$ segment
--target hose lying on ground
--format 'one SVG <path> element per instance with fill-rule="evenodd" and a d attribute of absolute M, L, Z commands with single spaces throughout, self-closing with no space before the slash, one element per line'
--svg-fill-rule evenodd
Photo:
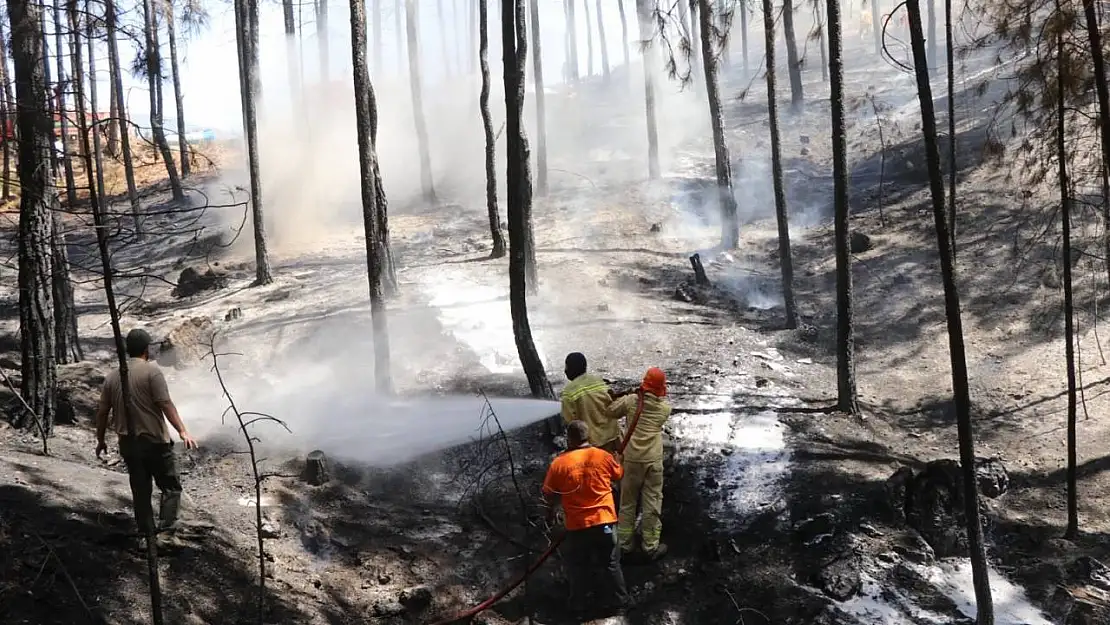
<path fill-rule="evenodd" d="M 548 548 L 522 573 L 515 578 L 500 591 L 479 604 L 445 619 L 436 622 L 432 625 L 448 625 L 474 616 L 491 607 L 514 590 L 539 568 L 554 553 L 564 540 L 565 536 L 565 531 L 555 536 Z M 637 390 L 638 398 L 636 411 L 625 436 L 617 449 L 617 453 L 623 453 L 638 423 L 644 407 L 644 398 L 643 391 Z"/>

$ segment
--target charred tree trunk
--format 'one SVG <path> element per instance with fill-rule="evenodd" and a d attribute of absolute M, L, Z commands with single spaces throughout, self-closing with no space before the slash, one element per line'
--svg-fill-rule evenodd
<path fill-rule="evenodd" d="M 624 6 L 624 0 L 619 0 L 617 2 L 621 27 L 623 62 L 626 74 L 626 76 L 630 74 L 630 63 L 629 36 L 627 23 L 627 19 Z"/>
<path fill-rule="evenodd" d="M 936 71 L 937 67 L 937 49 L 935 0 L 927 0 L 927 28 L 926 43 L 928 46 L 927 53 L 928 67 L 931 73 Z M 878 29 L 879 25 L 877 21 L 874 26 Z"/>
<path fill-rule="evenodd" d="M 235 15 L 237 39 L 240 56 L 239 62 L 240 86 L 247 148 L 248 168 L 250 183 L 250 201 L 255 243 L 256 265 L 256 273 L 255 286 L 270 284 L 272 280 L 264 218 L 260 168 L 260 158 L 257 131 L 257 121 L 255 97 L 257 92 L 257 41 L 250 41 L 258 32 L 250 26 L 252 8 L 247 5 L 257 0 L 235 0 Z M 256 3 L 253 10 L 257 10 Z"/>
<path fill-rule="evenodd" d="M 45 108 L 50 95 L 43 70 L 46 64 L 42 12 L 37 4 L 28 0 L 8 0 L 8 10 L 11 26 L 11 47 L 16 88 L 16 119 L 19 137 L 20 218 L 18 240 L 18 274 L 22 380 L 21 395 L 39 419 L 44 437 L 51 432 L 55 414 L 56 371 L 50 239 L 53 177 L 49 165 L 54 133 L 53 121 Z M 18 427 L 32 426 L 34 419 L 25 411 L 19 411 L 13 423 Z"/>
<path fill-rule="evenodd" d="M 715 167 L 721 215 L 722 231 L 722 248 L 727 249 L 735 249 L 739 244 L 739 226 L 736 201 L 732 186 L 730 155 L 724 131 L 718 80 L 717 56 L 714 48 L 712 19 L 713 15 L 709 0 L 697 0 L 702 37 L 700 42 L 704 64 L 705 81 L 713 138 L 715 158 Z"/>
<path fill-rule="evenodd" d="M 545 85 L 543 72 L 540 17 L 538 0 L 529 0 L 530 15 L 532 23 L 532 35 L 533 51 L 532 55 L 536 101 L 537 154 L 536 159 L 537 192 L 541 197 L 546 196 L 548 189 L 548 174 L 546 128 Z M 488 52 L 484 57 L 488 66 Z M 485 104 L 488 110 L 488 93 Z M 496 203 L 492 209 L 496 214 Z M 493 158 L 491 153 L 487 158 Z"/>
<path fill-rule="evenodd" d="M 746 0 L 739 3 L 738 8 L 740 13 L 741 23 L 742 57 L 743 69 L 746 75 L 750 73 L 749 56 L 749 45 L 748 41 L 749 33 L 749 8 Z"/>
<path fill-rule="evenodd" d="M 489 104 L 491 80 L 488 58 L 488 11 L 487 0 L 479 0 L 479 61 L 482 78 L 482 84 L 479 101 L 485 141 L 486 200 L 492 243 L 491 258 L 500 258 L 506 255 L 506 245 L 498 209 L 495 152 L 495 137 Z M 534 0 L 531 7 L 537 7 Z"/>
<path fill-rule="evenodd" d="M 584 20 L 586 29 L 587 47 L 587 76 L 592 76 L 594 67 L 594 51 L 592 33 L 590 22 L 589 0 L 583 0 Z"/>
<path fill-rule="evenodd" d="M 128 432 L 136 432 L 126 353 L 120 321 L 119 309 L 116 302 L 113 285 L 113 273 L 108 238 L 108 228 L 101 205 L 101 199 L 94 181 L 94 169 L 92 151 L 89 146 L 89 134 L 84 107 L 83 76 L 83 65 L 81 60 L 80 31 L 77 26 L 76 0 L 69 5 L 69 16 L 75 44 L 74 48 L 78 111 L 78 123 L 89 193 L 89 203 L 92 214 L 103 275 L 103 282 L 120 370 L 120 381 L 125 409 L 123 414 L 115 417 L 125 419 Z M 149 531 L 145 537 L 153 623 L 159 625 L 163 623 L 161 590 L 158 569 L 158 557 L 153 533 Z M 87 1 L 84 9 L 87 15 L 92 15 Z M 95 77 L 89 82 L 95 86 Z"/>
<path fill-rule="evenodd" d="M 284 36 L 285 36 L 287 63 L 287 80 L 290 86 L 291 96 L 291 102 L 294 112 L 294 117 L 297 121 L 298 127 L 303 122 L 306 115 L 303 99 L 303 86 L 300 80 L 299 53 L 296 36 L 296 22 L 295 18 L 293 0 L 282 0 Z"/>
<path fill-rule="evenodd" d="M 156 34 L 156 18 L 153 0 L 143 0 L 143 5 L 146 59 L 146 68 L 148 77 L 151 131 L 153 140 L 166 168 L 173 197 L 176 200 L 181 201 L 185 198 L 173 157 L 164 133 L 162 113 L 159 96 L 162 77 L 161 56 Z"/>
<path fill-rule="evenodd" d="M 122 72 L 117 37 L 117 14 L 114 0 L 104 0 L 109 59 L 112 87 L 121 131 L 120 132 L 121 147 L 128 195 L 136 239 L 140 241 L 144 238 L 142 211 L 137 192 L 130 138 L 130 129 L 127 118 L 122 79 Z"/>
<path fill-rule="evenodd" d="M 380 178 L 375 145 L 377 110 L 366 58 L 366 20 L 364 0 L 351 0 L 350 5 L 353 80 L 359 149 L 360 178 L 367 257 L 370 302 L 373 330 L 375 384 L 378 393 L 387 394 L 392 393 L 389 340 L 382 282 L 383 267 L 380 242 L 379 225 L 381 192 Z"/>
<path fill-rule="evenodd" d="M 181 175 L 183 179 L 189 177 L 191 173 L 191 158 L 190 147 L 186 138 L 186 127 L 184 109 L 184 95 L 181 85 L 176 30 L 176 18 L 172 1 L 164 2 L 166 14 L 167 34 L 169 43 L 171 66 L 171 72 L 175 101 L 179 154 L 181 162 Z"/>
<path fill-rule="evenodd" d="M 1110 90 L 1107 83 L 1105 58 L 1102 46 L 1099 18 L 1096 12 L 1094 0 L 1083 0 L 1086 28 L 1090 45 L 1098 105 L 1100 140 L 1102 152 L 1103 178 L 1105 187 L 1110 167 Z M 1103 245 L 1108 283 L 1110 285 L 1110 198 L 1104 200 L 1104 236 Z"/>
<path fill-rule="evenodd" d="M 578 55 L 575 4 L 575 0 L 565 0 L 567 26 L 567 48 L 568 56 L 567 60 L 568 68 L 568 82 L 577 82 L 579 78 L 579 66 Z"/>
<path fill-rule="evenodd" d="M 644 74 L 646 123 L 648 144 L 648 159 L 649 179 L 654 180 L 660 178 L 659 151 L 656 118 L 656 105 L 654 79 L 653 49 L 650 44 L 653 37 L 654 28 L 653 23 L 653 0 L 636 0 L 639 33 L 641 41 L 644 46 L 642 50 L 642 62 Z"/>
<path fill-rule="evenodd" d="M 328 0 L 314 0 L 316 4 L 317 18 L 317 33 L 320 77 L 320 82 L 326 85 L 329 81 L 329 62 L 328 29 Z"/>
<path fill-rule="evenodd" d="M 1073 540 L 1079 537 L 1077 464 L 1077 387 L 1075 347 L 1074 310 L 1071 245 L 1071 214 L 1070 185 L 1067 167 L 1066 109 L 1065 105 L 1067 94 L 1065 89 L 1068 66 L 1062 34 L 1057 32 L 1057 99 L 1057 150 L 1062 220 L 1062 245 L 1065 333 L 1065 346 L 1068 392 L 1067 417 L 1067 498 L 1068 518 L 1065 537 Z M 1095 16 L 1092 0 L 1084 0 L 1089 39 L 1094 32 L 1092 45 L 1100 44 L 1097 20 Z M 1104 96 L 1106 88 L 1105 74 L 1096 78 L 1100 83 Z M 1100 70 L 1102 50 L 1093 48 L 1095 56 L 1100 58 L 1095 67 Z M 1055 5 L 1059 12 L 1059 0 Z M 1107 129 L 1103 128 L 1101 132 L 1106 133 Z M 1090 30 L 1093 22 L 1094 30 Z"/>
<path fill-rule="evenodd" d="M 108 155 L 114 158 L 120 157 L 120 128 L 119 113 L 115 97 L 115 82 L 114 77 L 110 71 L 109 82 L 109 120 L 107 120 L 107 144 L 105 150 Z"/>
<path fill-rule="evenodd" d="M 54 1 L 53 6 L 54 35 L 55 47 L 55 68 L 57 73 L 55 107 L 58 116 L 62 138 L 62 151 L 60 157 L 65 178 L 67 206 L 73 209 L 77 203 L 77 192 L 69 140 L 70 130 L 70 125 L 66 107 L 68 86 L 64 70 L 64 41 L 61 17 L 60 2 Z M 65 302 L 55 299 L 56 316 L 59 310 L 64 310 Z M 63 343 L 63 335 L 57 337 L 59 343 Z M 63 351 L 65 346 L 61 346 L 58 351 Z M 54 219 L 56 227 L 58 220 Z M 64 364 L 66 360 L 58 361 Z"/>
<path fill-rule="evenodd" d="M 945 0 L 945 14 L 947 75 L 948 103 L 947 109 L 949 142 L 948 141 L 949 181 L 948 210 L 949 227 L 953 259 L 957 258 L 957 226 L 956 203 L 957 173 L 957 141 L 955 115 L 954 44 L 952 18 L 952 0 Z"/>
<path fill-rule="evenodd" d="M 776 38 L 772 0 L 762 0 L 766 62 L 766 74 L 773 183 L 783 290 L 787 329 L 795 329 L 798 324 L 798 316 L 793 287 L 793 269 L 789 225 L 789 215 L 786 201 L 782 157 L 781 141 L 778 120 L 775 62 L 775 50 Z"/>
<path fill-rule="evenodd" d="M 98 92 L 97 81 L 94 77 L 98 76 L 95 49 L 96 37 L 99 31 L 93 19 L 86 19 L 86 36 L 87 50 L 89 57 L 89 99 L 92 111 L 98 111 Z M 101 148 L 101 131 L 98 129 L 92 133 L 93 151 L 93 164 L 96 174 L 96 192 L 98 201 L 101 205 L 106 202 L 105 183 L 103 165 L 103 154 Z M 87 16 L 94 15 L 91 11 L 91 4 L 93 0 L 85 0 L 85 11 Z"/>
<path fill-rule="evenodd" d="M 828 65 L 826 35 L 826 26 L 819 0 L 814 5 L 818 38 L 818 46 L 820 54 L 822 78 L 822 82 L 828 82 Z"/>
<path fill-rule="evenodd" d="M 529 262 L 534 255 L 531 227 L 531 210 L 532 194 L 529 163 L 529 148 L 524 127 L 522 122 L 527 53 L 527 36 L 525 22 L 525 0 L 502 0 L 502 42 L 503 76 L 506 109 L 507 205 L 509 244 L 510 307 L 517 350 L 533 396 L 539 398 L 552 399 L 554 394 L 533 340 L 529 322 L 527 305 Z"/>
<path fill-rule="evenodd" d="M 55 356 L 57 364 L 69 364 L 83 359 L 83 352 L 79 343 L 77 319 L 73 285 L 71 280 L 66 231 L 56 200 L 56 193 L 52 192 L 51 207 L 52 290 L 54 301 L 55 345 Z M 67 175 L 67 194 L 72 192 L 73 197 L 68 199 L 71 210 L 76 206 L 76 183 L 73 178 L 73 171 L 68 142 L 69 126 L 65 112 L 64 93 L 67 89 L 62 83 L 68 83 L 64 77 L 64 58 L 61 52 L 65 48 L 62 33 L 62 16 L 59 6 L 55 2 L 53 14 L 55 26 L 56 65 L 60 81 L 57 104 L 62 119 L 65 153 L 63 157 Z M 79 76 L 75 67 L 73 76 Z"/>
<path fill-rule="evenodd" d="M 834 183 L 834 217 L 837 299 L 838 409 L 845 413 L 858 414 L 855 360 L 854 313 L 849 221 L 850 214 L 844 102 L 844 85 L 839 0 L 827 0 L 830 37 L 830 97 L 832 121 L 833 170 Z"/>
<path fill-rule="evenodd" d="M 804 105 L 803 85 L 801 75 L 801 65 L 798 51 L 794 25 L 794 15 L 793 0 L 784 0 L 782 11 L 782 19 L 786 44 L 788 72 L 791 88 L 791 111 L 797 113 L 801 111 Z"/>
<path fill-rule="evenodd" d="M 422 83 L 419 53 L 419 42 L 417 32 L 419 22 L 415 0 L 405 0 L 407 18 L 406 22 L 411 95 L 413 112 L 418 144 L 421 172 L 421 180 L 424 199 L 429 202 L 435 201 L 436 196 L 434 187 L 431 161 L 429 140 L 423 107 L 422 94 Z"/>
<path fill-rule="evenodd" d="M 955 266 L 950 247 L 951 238 L 947 230 L 943 175 L 941 169 L 934 108 L 918 0 L 907 0 L 910 34 L 918 92 L 922 116 L 922 128 L 932 201 L 944 290 L 960 456 L 963 474 L 965 514 L 977 610 L 977 625 L 994 625 L 994 616 L 980 515 L 975 464 L 974 436 L 971 417 L 971 406 L 959 298 L 955 277 Z"/>
<path fill-rule="evenodd" d="M 608 84 L 610 80 L 610 68 L 604 24 L 602 5 L 602 0 L 596 0 L 595 10 L 599 40 L 599 47 L 604 83 Z M 537 48 L 533 55 L 538 57 L 539 51 L 539 46 L 533 46 Z M 538 43 L 538 35 L 534 39 L 534 43 Z"/>
<path fill-rule="evenodd" d="M 9 75 L 7 55 L 8 41 L 3 28 L 3 24 L 6 20 L 0 19 L 0 82 L 0 96 L 3 100 L 3 107 L 2 120 L 4 129 L 3 146 L 3 168 L 2 199 L 6 200 L 12 197 L 11 190 L 12 173 L 11 168 L 11 156 L 12 146 L 17 143 L 17 138 L 15 112 L 15 101 L 12 91 L 12 82 Z"/>

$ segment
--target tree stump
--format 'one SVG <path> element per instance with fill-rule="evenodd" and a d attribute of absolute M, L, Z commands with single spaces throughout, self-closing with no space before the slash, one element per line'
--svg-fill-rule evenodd
<path fill-rule="evenodd" d="M 699 254 L 695 253 L 689 258 L 695 275 L 695 284 L 705 286 L 711 284 L 706 274 Z"/>
<path fill-rule="evenodd" d="M 314 450 L 307 455 L 304 469 L 301 476 L 304 481 L 312 485 L 321 485 L 330 481 L 330 475 L 326 455 L 321 450 Z"/>

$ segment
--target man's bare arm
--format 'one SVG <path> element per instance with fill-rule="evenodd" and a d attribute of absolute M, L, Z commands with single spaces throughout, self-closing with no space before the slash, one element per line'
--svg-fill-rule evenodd
<path fill-rule="evenodd" d="M 96 434 L 97 445 L 96 450 L 97 457 L 107 449 L 105 437 L 112 405 L 107 392 L 107 388 L 103 388 L 99 399 L 97 412 L 95 416 Z"/>
<path fill-rule="evenodd" d="M 167 400 L 159 403 L 159 407 L 162 411 L 165 417 L 178 433 L 186 448 L 194 448 L 197 446 L 195 440 L 191 437 L 186 428 L 175 405 L 172 400 Z"/>

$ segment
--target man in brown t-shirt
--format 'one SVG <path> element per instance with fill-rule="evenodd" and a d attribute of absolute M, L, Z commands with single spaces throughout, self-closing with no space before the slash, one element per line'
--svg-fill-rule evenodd
<path fill-rule="evenodd" d="M 96 416 L 97 434 L 97 457 L 107 450 L 105 435 L 108 426 L 112 425 L 118 436 L 120 452 L 128 469 L 136 519 L 141 536 L 154 536 L 155 530 L 151 500 L 153 479 L 161 491 L 161 499 L 158 532 L 173 532 L 180 505 L 182 487 L 177 471 L 172 441 L 166 424 L 167 419 L 178 433 L 186 449 L 195 449 L 197 444 L 187 431 L 170 396 L 164 375 L 155 363 L 150 362 L 149 347 L 152 341 L 150 335 L 142 329 L 133 329 L 126 337 L 128 384 L 133 411 L 124 410 L 124 398 L 119 369 L 110 372 L 105 379 Z"/>

